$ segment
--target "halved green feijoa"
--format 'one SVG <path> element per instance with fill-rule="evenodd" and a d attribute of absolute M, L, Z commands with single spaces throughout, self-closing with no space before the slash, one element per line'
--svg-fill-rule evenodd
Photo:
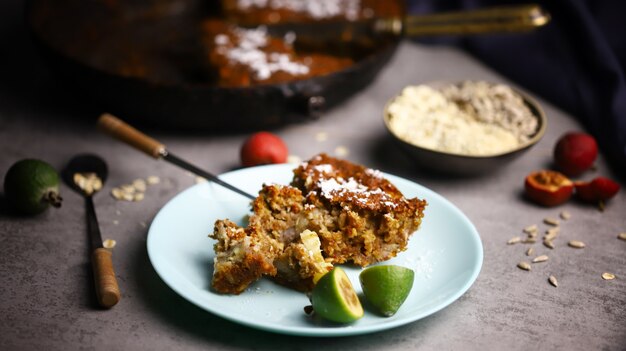
<path fill-rule="evenodd" d="M 339 267 L 334 267 L 331 271 L 323 275 L 319 280 L 312 291 L 311 300 L 315 313 L 328 320 L 340 323 L 348 323 L 353 322 L 363 317 L 364 311 L 357 295 L 349 279 L 344 270 Z"/>
<path fill-rule="evenodd" d="M 412 288 L 414 280 L 414 271 L 405 267 L 394 265 L 381 265 L 367 268 L 360 273 L 359 278 L 364 295 L 368 301 L 378 312 L 387 317 L 394 315 L 405 301 L 409 294 Z"/>

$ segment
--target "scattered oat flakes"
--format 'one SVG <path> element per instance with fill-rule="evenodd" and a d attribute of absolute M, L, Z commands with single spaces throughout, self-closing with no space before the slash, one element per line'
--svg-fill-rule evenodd
<path fill-rule="evenodd" d="M 531 269 L 530 263 L 523 261 L 519 263 L 518 263 L 517 267 L 523 270 L 530 271 Z"/>
<path fill-rule="evenodd" d="M 544 240 L 551 241 L 557 237 L 558 233 L 558 231 L 553 231 L 555 232 L 548 232 L 547 235 L 544 236 Z"/>
<path fill-rule="evenodd" d="M 560 218 L 564 220 L 567 220 L 571 218 L 571 214 L 567 211 L 562 211 L 560 214 Z"/>
<path fill-rule="evenodd" d="M 119 221 L 117 220 L 113 220 L 113 222 L 112 222 L 114 225 L 118 225 L 119 223 Z"/>
<path fill-rule="evenodd" d="M 340 157 L 344 157 L 348 155 L 349 155 L 349 150 L 347 147 L 343 146 L 337 146 L 335 149 L 335 154 Z"/>
<path fill-rule="evenodd" d="M 111 194 L 116 200 L 120 200 L 132 202 L 137 202 L 143 200 L 145 196 L 145 192 L 147 189 L 147 185 L 152 185 L 156 184 L 160 182 L 159 178 L 155 176 L 150 176 L 145 179 L 139 178 L 134 180 L 129 184 L 124 184 L 114 188 L 111 190 Z M 120 214 L 118 210 L 118 216 Z"/>
<path fill-rule="evenodd" d="M 125 184 L 120 187 L 123 193 L 134 194 L 136 191 L 135 187 L 133 185 Z"/>
<path fill-rule="evenodd" d="M 544 223 L 550 225 L 554 226 L 558 226 L 559 225 L 559 221 L 558 219 L 547 217 L 549 218 L 544 218 Z"/>
<path fill-rule="evenodd" d="M 113 188 L 111 191 L 111 194 L 115 199 L 120 200 L 123 198 L 123 193 L 121 189 L 117 188 Z"/>
<path fill-rule="evenodd" d="M 509 245 L 519 243 L 521 240 L 522 239 L 518 236 L 516 236 L 512 238 L 507 241 L 508 246 Z"/>
<path fill-rule="evenodd" d="M 525 244 L 532 244 L 536 243 L 537 240 L 533 237 L 530 237 L 522 241 L 521 242 Z"/>
<path fill-rule="evenodd" d="M 111 249 L 115 247 L 116 245 L 116 241 L 112 239 L 107 239 L 103 241 L 103 247 L 107 249 Z"/>
<path fill-rule="evenodd" d="M 325 132 L 317 132 L 315 136 L 315 140 L 318 142 L 323 142 L 327 140 L 328 138 L 328 134 Z"/>
<path fill-rule="evenodd" d="M 623 240 L 625 240 L 626 242 L 626 232 L 623 232 L 618 235 L 618 239 Z"/>
<path fill-rule="evenodd" d="M 73 181 L 82 191 L 88 195 L 90 195 L 98 191 L 102 188 L 102 180 L 94 173 L 75 173 L 73 176 Z"/>
<path fill-rule="evenodd" d="M 137 179 L 132 182 L 132 186 L 136 189 L 134 190 L 141 192 L 145 192 L 146 190 L 146 184 L 145 180 L 141 179 Z"/>
<path fill-rule="evenodd" d="M 160 183 L 160 178 L 157 176 L 150 176 L 146 178 L 146 181 L 148 185 L 154 185 Z"/>
<path fill-rule="evenodd" d="M 616 278 L 616 276 L 612 273 L 606 272 L 602 274 L 602 278 L 605 280 L 612 280 Z"/>
<path fill-rule="evenodd" d="M 583 248 L 585 247 L 585 243 L 581 241 L 577 240 L 572 240 L 568 242 L 568 244 L 569 246 L 575 248 Z"/>
<path fill-rule="evenodd" d="M 543 242 L 544 246 L 545 246 L 551 249 L 554 249 L 555 247 L 552 241 L 550 240 L 544 240 Z"/>
<path fill-rule="evenodd" d="M 524 232 L 528 234 L 532 234 L 537 232 L 538 230 L 537 225 L 533 224 L 523 229 L 523 233 Z"/>
<path fill-rule="evenodd" d="M 554 227 L 547 229 L 545 233 L 547 234 L 558 233 L 560 231 L 560 227 L 559 226 L 555 226 L 557 227 Z"/>
<path fill-rule="evenodd" d="M 528 256 L 529 256 L 533 255 L 534 251 L 534 249 L 535 248 L 531 247 L 527 249 L 526 254 Z"/>
<path fill-rule="evenodd" d="M 207 182 L 208 180 L 205 178 L 200 176 L 196 176 L 195 178 L 195 182 L 196 184 L 203 183 Z"/>
<path fill-rule="evenodd" d="M 546 255 L 542 255 L 535 257 L 532 261 L 532 263 L 538 263 L 548 261 L 549 257 Z"/>
<path fill-rule="evenodd" d="M 558 287 L 558 283 L 556 277 L 552 275 L 548 278 L 549 283 L 555 287 Z"/>

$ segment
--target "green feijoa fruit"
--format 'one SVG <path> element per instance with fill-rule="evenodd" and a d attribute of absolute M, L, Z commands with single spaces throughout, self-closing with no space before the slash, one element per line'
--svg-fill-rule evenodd
<path fill-rule="evenodd" d="M 407 298 L 412 288 L 414 280 L 414 271 L 408 268 L 395 265 L 381 265 L 367 268 L 360 273 L 359 278 L 363 292 L 368 302 L 384 316 L 388 317 L 394 315 Z"/>
<path fill-rule="evenodd" d="M 50 165 L 43 161 L 35 159 L 25 159 L 19 161 L 12 165 L 5 176 L 4 183 L 4 193 L 8 203 L 11 208 L 20 213 L 33 215 L 43 212 L 51 205 L 55 207 L 60 207 L 62 199 L 59 193 L 59 188 L 60 178 L 58 172 Z"/>
<path fill-rule="evenodd" d="M 348 323 L 353 322 L 363 317 L 364 311 L 357 295 L 346 273 L 340 267 L 336 267 L 321 277 L 315 286 L 312 292 L 311 298 L 313 309 L 315 313 L 328 320 L 340 323 Z"/>

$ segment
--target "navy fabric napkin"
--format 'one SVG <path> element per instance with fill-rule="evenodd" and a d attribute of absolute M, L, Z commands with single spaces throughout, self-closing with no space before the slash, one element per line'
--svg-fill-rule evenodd
<path fill-rule="evenodd" d="M 626 179 L 626 1 L 570 0 L 535 1 L 551 14 L 552 20 L 548 25 L 531 33 L 442 38 L 422 40 L 427 43 L 458 45 L 493 68 L 535 94 L 541 96 L 580 120 L 587 132 L 595 136 L 602 152 L 616 173 Z M 409 2 L 409 12 L 414 13 L 429 13 L 465 9 L 474 9 L 511 3 L 528 3 L 522 1 L 469 0 L 420 0 Z"/>

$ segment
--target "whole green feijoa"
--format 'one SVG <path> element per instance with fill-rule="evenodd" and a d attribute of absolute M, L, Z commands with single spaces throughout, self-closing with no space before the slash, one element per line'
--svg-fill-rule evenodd
<path fill-rule="evenodd" d="M 5 176 L 4 183 L 4 194 L 10 207 L 17 212 L 32 215 L 40 213 L 44 211 L 51 205 L 55 207 L 60 207 L 62 199 L 59 193 L 59 188 L 60 178 L 58 172 L 50 165 L 43 161 L 35 159 L 23 159 L 12 165 Z"/>

